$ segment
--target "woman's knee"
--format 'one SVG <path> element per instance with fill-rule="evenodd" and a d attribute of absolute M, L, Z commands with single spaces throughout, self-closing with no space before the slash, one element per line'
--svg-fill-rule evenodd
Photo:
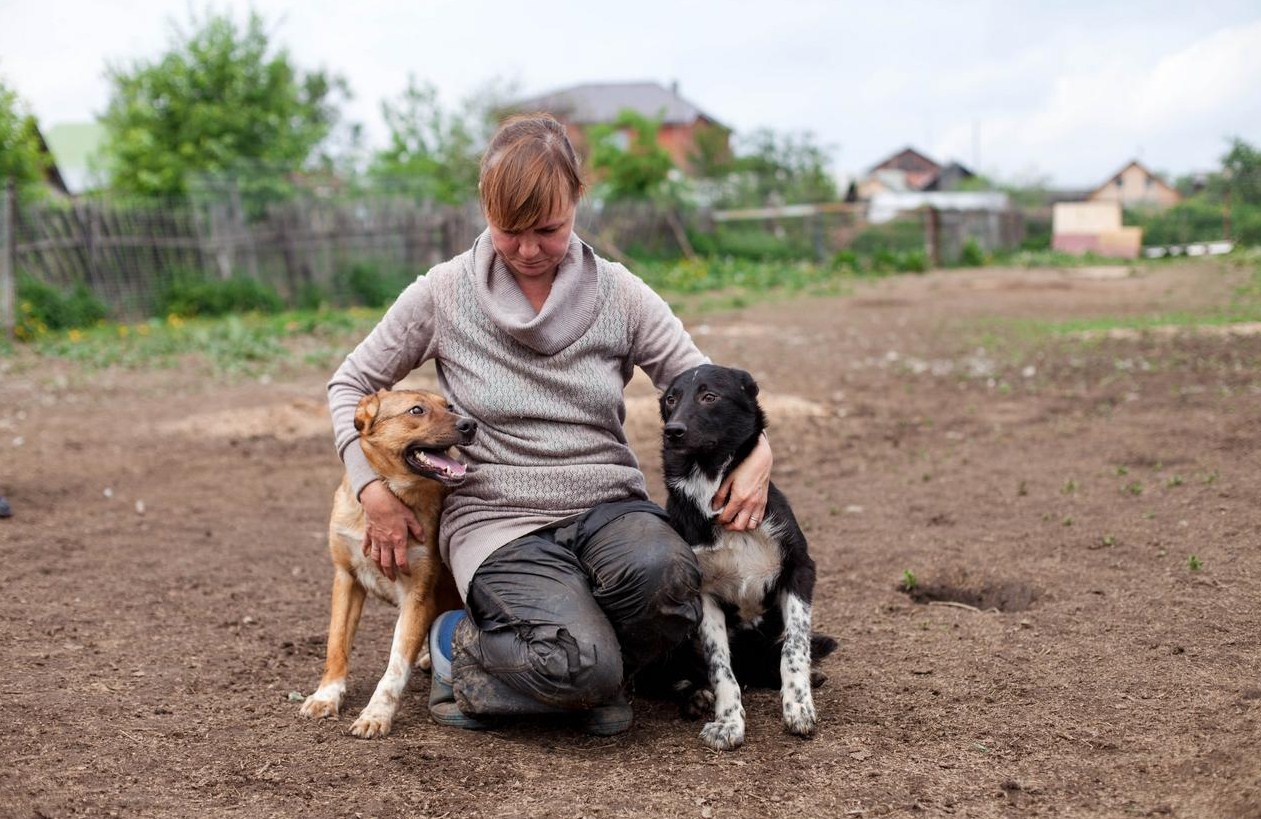
<path fill-rule="evenodd" d="M 681 603 L 698 600 L 701 575 L 699 564 L 691 548 L 663 519 L 648 513 L 632 513 L 610 524 L 601 536 L 626 544 L 623 548 L 608 548 L 607 558 L 594 567 L 598 592 L 606 596 L 635 598 L 636 608 L 649 612 L 663 606 L 672 610 Z"/>
<path fill-rule="evenodd" d="M 587 708 L 608 702 L 618 696 L 623 680 L 623 668 L 620 648 L 614 636 L 598 634 L 578 623 L 569 627 L 557 625 L 528 626 L 528 634 L 521 635 L 527 644 L 531 680 L 528 686 L 540 700 L 562 708 Z"/>

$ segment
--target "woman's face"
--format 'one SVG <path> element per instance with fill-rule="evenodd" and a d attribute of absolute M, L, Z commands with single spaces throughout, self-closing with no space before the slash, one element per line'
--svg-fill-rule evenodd
<path fill-rule="evenodd" d="M 491 224 L 490 231 L 494 248 L 517 278 L 536 279 L 551 276 L 567 253 L 574 222 L 576 208 L 573 203 L 569 203 L 556 212 L 549 214 L 524 230 L 513 232 L 504 231 Z"/>

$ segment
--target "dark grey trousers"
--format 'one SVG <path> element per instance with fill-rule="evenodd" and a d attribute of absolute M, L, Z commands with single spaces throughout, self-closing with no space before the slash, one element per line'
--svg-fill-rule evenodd
<path fill-rule="evenodd" d="M 512 541 L 495 551 L 473 576 L 466 600 L 471 619 L 461 623 L 454 642 L 453 685 L 458 706 L 466 713 L 488 715 L 546 713 L 587 709 L 618 699 L 625 677 L 642 665 L 660 657 L 691 636 L 700 620 L 699 567 L 692 550 L 669 525 L 662 509 L 651 502 L 635 500 L 601 504 L 565 526 L 537 531 Z"/>

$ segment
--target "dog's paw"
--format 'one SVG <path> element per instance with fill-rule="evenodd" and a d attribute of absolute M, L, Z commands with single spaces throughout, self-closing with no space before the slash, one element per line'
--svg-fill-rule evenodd
<path fill-rule="evenodd" d="M 681 704 L 680 710 L 683 717 L 692 720 L 700 719 L 713 714 L 716 699 L 714 693 L 711 689 L 704 688 L 695 690 Z"/>
<path fill-rule="evenodd" d="M 415 664 L 418 667 L 423 671 L 428 673 L 432 671 L 432 660 L 429 652 L 427 649 L 422 651 Z"/>
<path fill-rule="evenodd" d="M 340 697 L 325 695 L 318 691 L 307 697 L 300 709 L 301 716 L 316 719 L 334 719 L 338 717 L 340 705 Z"/>
<path fill-rule="evenodd" d="M 706 724 L 703 728 L 700 735 L 702 742 L 709 747 L 718 750 L 732 750 L 740 746 L 744 739 L 744 718 L 734 718 L 720 719 Z"/>
<path fill-rule="evenodd" d="M 809 736 L 814 732 L 817 720 L 816 710 L 811 699 L 807 697 L 800 701 L 796 700 L 784 700 L 783 705 L 783 720 L 786 730 L 793 734 L 801 736 Z"/>
<path fill-rule="evenodd" d="M 392 728 L 393 715 L 370 707 L 364 710 L 350 728 L 350 733 L 358 738 L 365 739 L 382 738 L 387 736 Z"/>

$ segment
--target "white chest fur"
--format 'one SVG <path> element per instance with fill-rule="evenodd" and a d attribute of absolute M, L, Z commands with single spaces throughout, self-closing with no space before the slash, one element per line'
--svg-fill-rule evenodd
<path fill-rule="evenodd" d="M 724 532 L 713 546 L 696 549 L 702 572 L 702 591 L 736 607 L 741 621 L 753 622 L 763 614 L 766 594 L 778 578 L 782 565 L 782 555 L 778 544 L 770 535 L 769 526 L 765 524 L 757 530 L 743 533 Z"/>
<path fill-rule="evenodd" d="M 713 546 L 697 547 L 696 551 L 702 570 L 702 591 L 737 607 L 741 621 L 752 622 L 764 614 L 764 596 L 778 578 L 782 565 L 782 554 L 777 541 L 777 525 L 774 518 L 767 518 L 757 530 L 738 533 L 722 531 Z M 708 478 L 696 468 L 686 478 L 670 481 L 671 488 L 686 496 L 700 509 L 709 510 L 711 501 L 719 486 L 720 478 Z"/>

